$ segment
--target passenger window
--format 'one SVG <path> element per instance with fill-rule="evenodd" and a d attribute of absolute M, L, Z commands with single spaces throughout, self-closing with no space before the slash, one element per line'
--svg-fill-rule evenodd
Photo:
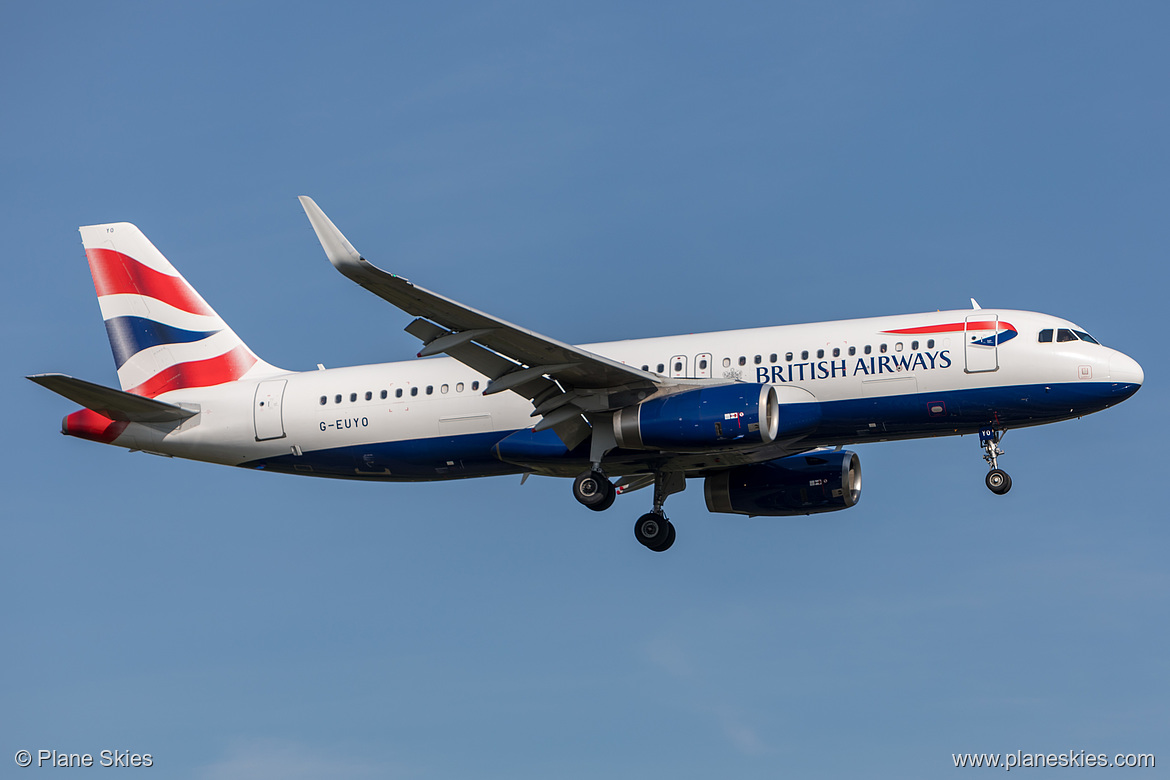
<path fill-rule="evenodd" d="M 674 365 L 674 372 L 681 372 L 683 369 L 683 365 L 681 361 L 676 361 Z"/>
<path fill-rule="evenodd" d="M 818 359 L 823 358 L 825 353 L 823 349 L 818 349 L 817 352 L 817 357 Z"/>
<path fill-rule="evenodd" d="M 428 395 L 432 395 L 434 390 L 433 386 L 427 386 L 426 390 L 426 394 Z"/>
<path fill-rule="evenodd" d="M 1039 332 L 1038 343 L 1050 343 L 1053 341 L 1053 337 L 1054 333 L 1053 329 L 1044 329 Z"/>
<path fill-rule="evenodd" d="M 383 389 L 380 393 L 380 398 L 382 399 L 386 399 L 388 395 L 388 391 Z"/>
<path fill-rule="evenodd" d="M 872 349 L 871 345 L 866 345 L 864 348 L 864 354 L 871 354 Z"/>
<path fill-rule="evenodd" d="M 746 365 L 746 357 L 741 355 L 738 359 L 738 363 L 741 367 Z"/>
<path fill-rule="evenodd" d="M 335 403 L 339 405 L 342 401 L 342 395 L 338 394 L 335 397 Z"/>
<path fill-rule="evenodd" d="M 648 364 L 644 364 L 641 368 L 642 371 L 647 371 L 650 369 L 649 368 Z"/>
<path fill-rule="evenodd" d="M 372 400 L 372 392 L 368 391 L 365 394 L 365 400 L 368 401 Z"/>
<path fill-rule="evenodd" d="M 848 355 L 853 356 L 856 354 L 856 347 L 852 346 L 851 345 L 848 349 Z"/>
<path fill-rule="evenodd" d="M 464 383 L 461 382 L 456 384 L 456 392 L 460 393 L 464 392 Z"/>
<path fill-rule="evenodd" d="M 929 349 L 933 349 L 935 345 L 935 343 L 934 339 L 929 339 L 927 342 L 927 348 Z"/>
<path fill-rule="evenodd" d="M 1088 334 L 1082 331 L 1073 331 L 1082 341 L 1099 345 L 1099 342 L 1092 337 Z"/>
<path fill-rule="evenodd" d="M 700 361 L 700 370 L 706 370 L 708 367 L 708 360 L 704 359 Z"/>
<path fill-rule="evenodd" d="M 351 403 L 356 402 L 357 398 L 357 394 L 355 393 L 351 393 L 349 399 Z"/>
<path fill-rule="evenodd" d="M 656 373 L 662 374 L 664 371 L 664 364 L 659 363 L 661 364 L 657 364 L 656 369 Z"/>
<path fill-rule="evenodd" d="M 1076 341 L 1077 337 L 1072 330 L 1064 328 L 1059 328 L 1057 334 L 1057 342 L 1063 342 Z"/>
<path fill-rule="evenodd" d="M 754 358 L 754 363 L 759 366 L 762 362 L 762 356 L 757 354 Z"/>
<path fill-rule="evenodd" d="M 440 389 L 441 393 L 446 395 L 449 391 L 449 385 L 445 384 L 443 384 Z"/>
<path fill-rule="evenodd" d="M 801 352 L 801 359 L 803 360 L 807 360 L 809 356 L 809 351 L 805 350 Z"/>
<path fill-rule="evenodd" d="M 879 348 L 880 352 L 884 354 L 885 353 L 887 352 L 887 345 L 883 343 L 884 344 L 881 344 Z"/>
<path fill-rule="evenodd" d="M 898 341 L 895 345 L 895 351 L 899 352 L 903 350 L 903 343 Z"/>
<path fill-rule="evenodd" d="M 400 399 L 403 395 L 403 390 L 402 388 L 398 388 L 395 392 L 395 397 Z"/>
<path fill-rule="evenodd" d="M 418 392 L 418 387 L 416 386 L 417 387 L 412 387 L 410 390 L 410 394 L 412 397 L 417 396 Z"/>
<path fill-rule="evenodd" d="M 327 402 L 327 396 L 321 396 L 320 399 L 320 404 L 324 406 Z"/>
<path fill-rule="evenodd" d="M 730 367 L 731 363 L 731 362 L 730 358 L 724 358 L 722 362 L 724 368 Z"/>
<path fill-rule="evenodd" d="M 790 362 L 794 360 L 794 356 L 792 352 L 788 352 L 785 354 L 785 358 L 786 362 Z"/>
<path fill-rule="evenodd" d="M 478 391 L 480 382 L 477 380 L 478 381 L 473 381 L 471 387 L 472 391 Z"/>
<path fill-rule="evenodd" d="M 832 353 L 833 357 L 838 357 L 840 354 L 840 349 L 838 348 L 834 348 Z"/>
<path fill-rule="evenodd" d="M 914 340 L 911 344 L 911 350 L 916 352 L 919 348 L 919 342 Z"/>

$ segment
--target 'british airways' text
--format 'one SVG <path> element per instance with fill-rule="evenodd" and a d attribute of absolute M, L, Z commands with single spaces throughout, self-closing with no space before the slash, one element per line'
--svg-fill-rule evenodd
<path fill-rule="evenodd" d="M 935 352 L 916 352 L 905 354 L 884 355 L 856 358 L 851 372 L 849 366 L 850 359 L 826 360 L 757 367 L 757 383 L 784 383 L 862 375 L 868 376 L 922 370 L 944 369 L 951 367 L 950 349 Z"/>

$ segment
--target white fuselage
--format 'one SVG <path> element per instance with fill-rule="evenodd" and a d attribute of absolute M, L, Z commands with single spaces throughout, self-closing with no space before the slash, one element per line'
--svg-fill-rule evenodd
<path fill-rule="evenodd" d="M 1081 340 L 1038 342 L 1041 330 L 1082 329 L 1062 319 L 1032 312 L 985 309 L 915 314 L 588 344 L 584 349 L 664 376 L 765 383 L 807 391 L 807 401 L 820 404 L 823 424 L 801 447 L 966 433 L 985 425 L 1019 427 L 1070 418 L 1106 408 L 1133 394 L 1143 379 L 1137 363 L 1116 350 Z M 487 378 L 451 358 L 435 358 L 284 374 L 165 394 L 158 398 L 200 412 L 180 425 L 129 424 L 113 444 L 197 460 L 322 476 L 412 480 L 454 478 L 533 470 L 497 460 L 491 448 L 501 438 L 536 424 L 531 402 L 510 392 L 484 396 Z M 752 460 L 792 451 L 781 447 L 774 453 L 756 452 Z M 612 470 L 621 474 L 620 456 Z"/>

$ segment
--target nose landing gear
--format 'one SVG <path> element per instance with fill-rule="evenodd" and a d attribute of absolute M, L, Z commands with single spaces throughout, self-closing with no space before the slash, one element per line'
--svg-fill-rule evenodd
<path fill-rule="evenodd" d="M 998 431 L 992 427 L 985 427 L 979 431 L 980 445 L 985 451 L 983 458 L 988 463 L 990 470 L 985 479 L 986 486 L 994 493 L 1001 495 L 1005 494 L 1011 489 L 1012 483 L 1010 476 L 998 467 L 997 458 L 1005 453 L 998 445 L 1005 431 Z"/>

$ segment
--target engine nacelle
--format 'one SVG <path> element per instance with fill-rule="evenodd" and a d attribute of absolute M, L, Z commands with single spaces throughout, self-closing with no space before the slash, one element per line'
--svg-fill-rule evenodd
<path fill-rule="evenodd" d="M 710 512 L 743 514 L 751 516 L 793 516 L 840 510 L 854 506 L 859 500 L 861 492 L 861 471 L 859 456 L 852 451 L 815 452 L 737 467 L 706 477 L 704 489 L 707 507 Z"/>
<path fill-rule="evenodd" d="M 736 383 L 692 390 L 654 399 L 621 410 L 613 416 L 614 433 L 618 446 L 631 449 L 687 450 L 745 444 L 768 444 L 775 440 L 779 431 L 779 408 L 775 390 L 771 385 Z"/>

